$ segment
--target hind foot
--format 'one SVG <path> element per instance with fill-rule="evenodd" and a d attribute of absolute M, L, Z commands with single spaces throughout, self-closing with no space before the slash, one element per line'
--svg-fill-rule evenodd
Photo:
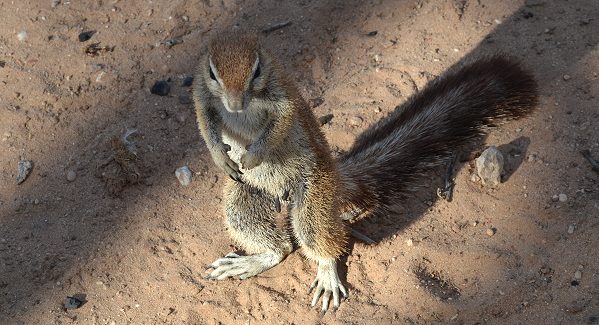
<path fill-rule="evenodd" d="M 234 278 L 245 279 L 261 273 L 280 263 L 283 258 L 281 256 L 271 252 L 246 256 L 241 256 L 235 253 L 230 253 L 212 263 L 208 268 L 208 270 L 212 269 L 211 273 L 205 278 L 209 279 L 222 280 L 228 278 Z"/>

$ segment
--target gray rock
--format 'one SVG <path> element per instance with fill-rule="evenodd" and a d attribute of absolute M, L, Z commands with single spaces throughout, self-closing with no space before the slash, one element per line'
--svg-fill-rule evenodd
<path fill-rule="evenodd" d="M 567 195 L 563 193 L 562 193 L 558 195 L 558 200 L 561 202 L 566 202 L 568 199 Z"/>
<path fill-rule="evenodd" d="M 179 168 L 175 171 L 175 175 L 179 181 L 182 186 L 187 186 L 191 183 L 192 179 L 192 173 L 190 169 L 186 166 L 184 166 Z"/>
<path fill-rule="evenodd" d="M 28 160 L 20 160 L 18 164 L 18 170 L 16 180 L 17 178 L 17 184 L 20 184 L 24 182 L 31 172 L 33 168 L 33 164 L 32 161 Z"/>
<path fill-rule="evenodd" d="M 494 146 L 489 146 L 476 160 L 476 169 L 478 174 L 481 179 L 482 183 L 487 186 L 494 187 L 501 183 L 501 176 L 503 172 L 504 158 L 500 151 Z"/>
<path fill-rule="evenodd" d="M 69 170 L 66 175 L 66 177 L 67 181 L 72 182 L 76 179 L 77 176 L 75 171 L 71 170 Z"/>

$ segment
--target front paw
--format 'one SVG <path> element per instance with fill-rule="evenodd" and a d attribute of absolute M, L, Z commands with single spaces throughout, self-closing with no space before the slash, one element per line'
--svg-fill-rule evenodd
<path fill-rule="evenodd" d="M 247 153 L 243 154 L 240 160 L 241 164 L 243 168 L 249 170 L 261 164 L 263 160 L 261 158 L 254 154 L 249 152 L 245 152 Z"/>
<path fill-rule="evenodd" d="M 227 152 L 231 150 L 230 146 L 221 142 L 220 144 L 216 145 L 212 151 L 211 149 L 212 156 L 215 164 L 228 174 L 230 178 L 238 182 L 243 183 L 241 176 L 243 174 L 239 169 L 238 165 L 230 158 Z"/>

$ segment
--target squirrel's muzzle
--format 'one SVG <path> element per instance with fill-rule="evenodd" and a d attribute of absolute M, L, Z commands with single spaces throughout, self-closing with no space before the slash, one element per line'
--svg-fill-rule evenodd
<path fill-rule="evenodd" d="M 225 107 L 227 111 L 232 112 L 241 112 L 245 109 L 244 97 L 242 93 L 236 94 L 238 93 L 232 93 L 234 94 L 229 94 L 223 97 L 222 100 Z"/>

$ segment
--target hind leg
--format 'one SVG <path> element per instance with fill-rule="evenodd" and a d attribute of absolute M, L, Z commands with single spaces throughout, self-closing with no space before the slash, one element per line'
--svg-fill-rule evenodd
<path fill-rule="evenodd" d="M 253 255 L 241 256 L 231 252 L 224 257 L 217 260 L 210 265 L 211 271 L 207 278 L 221 280 L 231 277 L 243 279 L 257 275 L 271 268 L 281 262 L 292 250 L 292 243 L 287 234 L 277 228 L 275 220 L 275 212 L 272 208 L 273 197 L 266 193 L 249 185 L 227 180 L 225 187 L 225 205 L 226 223 L 231 237 L 248 253 Z"/>
<path fill-rule="evenodd" d="M 345 252 L 347 240 L 347 231 L 342 221 L 338 216 L 335 187 L 330 179 L 335 176 L 327 175 L 327 170 L 320 170 L 317 175 L 312 175 L 306 183 L 305 188 L 297 194 L 293 201 L 294 206 L 291 212 L 292 218 L 293 231 L 305 255 L 318 263 L 316 277 L 311 286 L 310 290 L 315 290 L 311 305 L 315 307 L 322 294 L 322 312 L 327 311 L 330 299 L 332 298 L 335 311 L 340 305 L 340 295 L 347 296 L 347 292 L 340 279 L 337 270 L 337 259 Z"/>

